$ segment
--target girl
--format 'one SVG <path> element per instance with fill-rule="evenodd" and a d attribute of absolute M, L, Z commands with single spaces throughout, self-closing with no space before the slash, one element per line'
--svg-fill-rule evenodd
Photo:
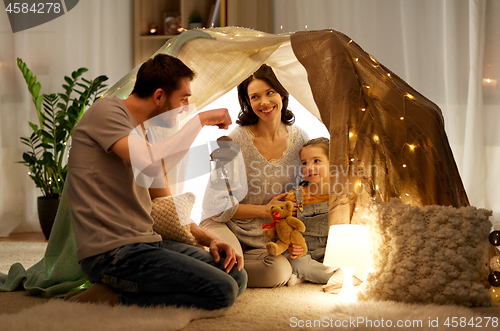
<path fill-rule="evenodd" d="M 322 137 L 307 141 L 299 152 L 302 166 L 302 172 L 305 180 L 296 187 L 290 190 L 285 200 L 297 203 L 296 217 L 305 224 L 306 230 L 303 235 L 309 250 L 306 255 L 299 257 L 303 252 L 301 246 L 295 244 L 291 244 L 288 251 L 284 253 L 292 267 L 292 276 L 287 284 L 294 285 L 306 281 L 317 283 L 326 284 L 333 272 L 325 273 L 327 268 L 323 263 L 328 233 L 328 206 L 330 187 L 329 164 L 329 139 Z"/>

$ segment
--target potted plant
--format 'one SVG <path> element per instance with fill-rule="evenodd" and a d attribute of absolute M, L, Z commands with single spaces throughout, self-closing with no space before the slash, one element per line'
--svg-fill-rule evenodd
<path fill-rule="evenodd" d="M 23 161 L 18 162 L 25 164 L 29 170 L 28 174 L 37 187 L 41 189 L 43 195 L 37 199 L 37 203 L 39 218 L 44 235 L 48 240 L 57 209 L 59 196 L 62 192 L 68 170 L 67 163 L 67 153 L 73 129 L 85 111 L 105 89 L 106 85 L 104 83 L 108 78 L 102 74 L 91 81 L 80 76 L 89 69 L 81 68 L 72 72 L 71 77 L 65 76 L 63 86 L 65 92 L 40 95 L 41 85 L 33 74 L 22 60 L 18 58 L 17 63 L 27 84 L 29 92 L 31 93 L 37 114 L 38 124 L 29 122 L 32 132 L 29 137 L 21 137 L 22 143 L 29 147 L 28 151 L 23 153 Z"/>
<path fill-rule="evenodd" d="M 189 29 L 203 28 L 202 18 L 201 15 L 197 12 L 195 11 L 191 13 L 191 14 L 189 17 Z"/>

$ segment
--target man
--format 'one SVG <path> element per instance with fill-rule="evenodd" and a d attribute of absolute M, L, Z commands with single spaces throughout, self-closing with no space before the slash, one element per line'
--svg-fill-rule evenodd
<path fill-rule="evenodd" d="M 168 141 L 151 145 L 139 135 L 131 133 L 138 127 L 144 128 L 151 118 L 170 114 L 188 105 L 191 94 L 190 83 L 194 76 L 194 72 L 177 59 L 167 55 L 160 54 L 144 63 L 138 71 L 135 87 L 128 99 L 106 98 L 98 101 L 84 114 L 74 131 L 69 161 L 68 192 L 77 246 L 77 257 L 85 274 L 92 284 L 87 290 L 69 293 L 65 298 L 71 301 L 148 306 L 153 305 L 177 305 L 212 310 L 231 306 L 235 300 L 246 288 L 247 274 L 242 268 L 242 257 L 236 254 L 232 247 L 192 223 L 191 230 L 198 242 L 209 247 L 210 252 L 196 247 L 172 241 L 165 241 L 152 230 L 153 221 L 150 215 L 152 198 L 171 195 L 168 185 L 147 187 L 140 186 L 134 177 L 135 168 L 158 179 L 158 169 L 170 169 L 189 147 L 201 128 L 206 125 L 227 129 L 231 122 L 227 109 L 218 109 L 199 113 Z M 162 158 L 166 160 L 161 168 L 157 166 Z M 159 179 L 167 179 L 162 171 Z"/>

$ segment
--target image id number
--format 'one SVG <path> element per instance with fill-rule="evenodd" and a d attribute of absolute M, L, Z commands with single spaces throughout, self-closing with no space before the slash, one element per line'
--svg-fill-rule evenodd
<path fill-rule="evenodd" d="M 499 321 L 498 317 L 472 317 L 468 320 L 467 318 L 463 317 L 449 317 L 445 320 L 444 325 L 448 327 L 454 328 L 461 327 L 459 328 L 470 327 L 489 327 L 487 326 L 498 327 L 499 325 Z"/>
<path fill-rule="evenodd" d="M 33 13 L 37 14 L 54 13 L 61 13 L 61 3 L 33 3 L 30 8 L 29 3 L 9 3 L 5 10 L 9 13 Z"/>

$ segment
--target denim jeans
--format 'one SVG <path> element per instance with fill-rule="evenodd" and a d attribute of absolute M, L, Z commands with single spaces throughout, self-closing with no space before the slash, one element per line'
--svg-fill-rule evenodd
<path fill-rule="evenodd" d="M 155 243 L 137 243 L 123 246 L 109 252 L 87 258 L 81 261 L 81 268 L 91 283 L 102 283 L 108 286 L 118 293 L 118 299 L 122 304 L 143 306 L 160 305 L 172 305 L 198 308 L 212 310 L 231 306 L 237 297 L 245 291 L 247 282 L 247 275 L 244 269 L 238 272 L 235 265 L 228 275 L 224 270 L 223 265 L 225 256 L 222 252 L 220 263 L 215 263 L 212 254 L 200 248 L 173 241 L 166 240 Z"/>
<path fill-rule="evenodd" d="M 328 202 L 321 203 L 311 204 L 303 207 L 303 211 L 297 210 L 297 218 L 304 223 L 306 230 L 303 234 L 305 240 L 309 251 L 303 256 L 295 259 L 291 259 L 288 250 L 283 254 L 289 261 L 292 267 L 292 272 L 299 277 L 314 283 L 326 284 L 334 272 L 326 273 L 327 268 L 323 263 L 326 246 L 329 227 L 328 224 L 328 213 L 329 209 Z M 296 189 L 296 195 L 297 201 L 302 202 L 302 195 Z"/>

